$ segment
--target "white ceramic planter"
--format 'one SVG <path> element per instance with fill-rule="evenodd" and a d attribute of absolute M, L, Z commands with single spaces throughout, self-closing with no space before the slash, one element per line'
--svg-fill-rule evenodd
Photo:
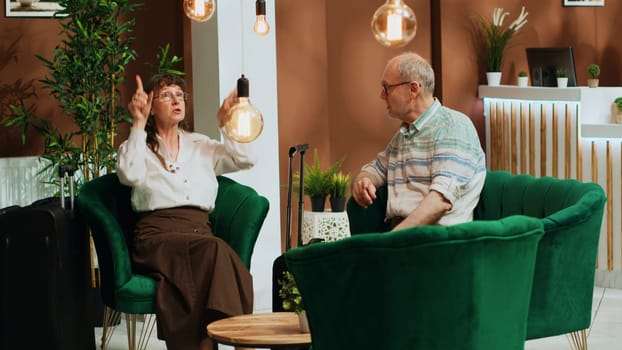
<path fill-rule="evenodd" d="M 517 80 L 517 85 L 520 87 L 528 87 L 528 79 L 530 79 L 526 76 L 519 76 Z"/>
<path fill-rule="evenodd" d="M 567 87 L 568 79 L 567 77 L 558 77 L 557 80 L 557 86 L 560 88 L 565 88 Z"/>
<path fill-rule="evenodd" d="M 488 86 L 498 86 L 500 85 L 501 77 L 502 73 L 500 72 L 488 72 L 486 73 Z"/>

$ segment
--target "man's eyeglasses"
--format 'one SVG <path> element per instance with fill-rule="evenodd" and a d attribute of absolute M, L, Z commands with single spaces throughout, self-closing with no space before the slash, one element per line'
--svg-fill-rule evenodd
<path fill-rule="evenodd" d="M 394 87 L 398 86 L 412 83 L 414 81 L 404 81 L 406 82 L 402 82 L 394 84 L 387 84 L 383 83 L 381 84 L 383 91 L 384 96 L 388 96 L 389 90 Z"/>
<path fill-rule="evenodd" d="M 183 99 L 184 101 L 188 99 L 189 94 L 185 92 L 181 91 L 169 92 L 171 91 L 166 91 L 161 93 L 157 96 L 155 98 L 162 102 L 168 102 L 172 101 L 173 96 L 174 97 L 178 100 L 182 100 Z"/>

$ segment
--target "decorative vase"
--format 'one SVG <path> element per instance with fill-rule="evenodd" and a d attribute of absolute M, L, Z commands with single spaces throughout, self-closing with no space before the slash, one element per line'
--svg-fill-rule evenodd
<path fill-rule="evenodd" d="M 487 72 L 486 74 L 487 78 L 488 86 L 498 86 L 500 85 L 501 77 L 502 73 L 500 72 Z"/>
<path fill-rule="evenodd" d="M 565 88 L 567 87 L 568 79 L 567 77 L 558 77 L 557 80 L 557 87 L 561 88 Z"/>
<path fill-rule="evenodd" d="M 622 111 L 619 110 L 616 103 L 614 102 L 611 107 L 611 119 L 612 123 L 621 124 L 622 124 Z"/>
<path fill-rule="evenodd" d="M 528 77 L 526 76 L 519 76 L 518 79 L 518 84 L 516 84 L 520 87 L 528 87 Z"/>
<path fill-rule="evenodd" d="M 325 203 L 326 197 L 324 196 L 311 196 L 310 198 L 312 211 L 315 212 L 323 212 L 324 210 Z"/>
<path fill-rule="evenodd" d="M 346 202 L 345 197 L 339 197 L 333 198 L 335 197 L 330 197 L 329 200 L 331 207 L 331 211 L 334 212 L 343 212 L 345 209 L 345 204 Z"/>
<path fill-rule="evenodd" d="M 310 330 L 307 317 L 306 315 L 306 311 L 304 310 L 302 310 L 298 315 L 301 332 L 306 333 L 310 333 Z"/>
<path fill-rule="evenodd" d="M 598 87 L 599 83 L 599 79 L 593 78 L 587 80 L 588 87 L 593 88 L 594 88 Z"/>

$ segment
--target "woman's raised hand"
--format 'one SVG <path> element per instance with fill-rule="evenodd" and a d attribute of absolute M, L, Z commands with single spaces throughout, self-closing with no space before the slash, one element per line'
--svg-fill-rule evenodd
<path fill-rule="evenodd" d="M 221 129 L 224 126 L 230 117 L 228 114 L 229 110 L 236 104 L 238 103 L 237 88 L 236 88 L 224 99 L 217 113 L 218 125 Z"/>
<path fill-rule="evenodd" d="M 136 83 L 137 87 L 135 92 L 132 97 L 128 105 L 128 109 L 130 113 L 134 120 L 133 126 L 140 129 L 144 129 L 150 112 L 153 98 L 153 90 L 148 94 L 144 91 L 143 84 L 140 76 L 136 74 Z"/>

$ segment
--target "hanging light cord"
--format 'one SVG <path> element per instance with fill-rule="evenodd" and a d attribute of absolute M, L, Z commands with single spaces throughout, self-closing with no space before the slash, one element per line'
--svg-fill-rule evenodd
<path fill-rule="evenodd" d="M 243 4 L 243 0 L 240 0 L 240 4 L 241 24 L 241 73 L 245 72 L 244 71 L 245 65 L 245 45 L 244 41 L 245 37 L 244 32 L 245 28 L 244 23 L 244 15 Z"/>

